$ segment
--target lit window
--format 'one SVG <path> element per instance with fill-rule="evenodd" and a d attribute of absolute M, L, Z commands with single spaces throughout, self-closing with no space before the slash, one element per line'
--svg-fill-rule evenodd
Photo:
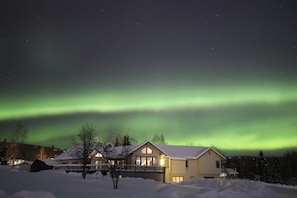
<path fill-rule="evenodd" d="M 136 157 L 135 165 L 140 166 L 150 166 L 157 165 L 157 162 L 156 157 Z"/>
<path fill-rule="evenodd" d="M 99 153 L 96 153 L 95 157 L 103 157 L 101 153 L 97 152 Z"/>
<path fill-rule="evenodd" d="M 147 157 L 147 166 L 150 166 L 157 165 L 156 157 Z"/>
<path fill-rule="evenodd" d="M 137 157 L 136 160 L 135 164 L 138 166 L 140 166 L 141 159 L 139 158 L 141 157 Z"/>
<path fill-rule="evenodd" d="M 177 177 L 172 177 L 172 182 L 176 183 L 183 182 L 183 177 L 181 176 L 175 176 Z"/>
<path fill-rule="evenodd" d="M 142 149 L 141 152 L 141 153 L 146 154 L 146 147 Z"/>
<path fill-rule="evenodd" d="M 141 166 L 146 166 L 146 161 L 147 161 L 145 157 L 142 157 L 141 160 Z"/>
<path fill-rule="evenodd" d="M 99 169 L 100 168 L 100 164 L 102 164 L 102 160 L 97 160 L 95 161 L 96 167 L 96 169 Z"/>
<path fill-rule="evenodd" d="M 152 148 L 151 150 L 148 146 L 147 148 L 147 154 L 152 154 Z"/>
<path fill-rule="evenodd" d="M 144 147 L 141 151 L 142 154 L 152 154 L 153 153 L 151 148 L 147 147 Z"/>

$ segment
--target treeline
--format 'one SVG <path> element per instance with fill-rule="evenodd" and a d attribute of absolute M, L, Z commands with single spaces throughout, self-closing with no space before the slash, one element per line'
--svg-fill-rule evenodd
<path fill-rule="evenodd" d="M 274 183 L 281 183 L 288 184 L 297 185 L 297 151 L 289 151 L 281 156 L 273 156 L 265 157 L 263 152 L 261 150 L 258 156 L 245 156 L 227 157 L 225 166 L 229 168 L 233 168 L 239 172 L 239 178 L 245 178 L 267 182 Z"/>

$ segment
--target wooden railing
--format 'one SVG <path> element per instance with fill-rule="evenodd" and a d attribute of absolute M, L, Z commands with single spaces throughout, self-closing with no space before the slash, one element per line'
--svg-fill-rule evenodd
<path fill-rule="evenodd" d="M 157 166 L 147 166 L 127 165 L 116 165 L 116 168 L 121 172 L 153 172 L 164 173 L 165 171 L 165 167 Z M 53 166 L 55 167 L 53 168 L 59 170 L 64 170 L 68 172 L 81 172 L 83 169 L 83 164 L 61 164 Z M 92 172 L 99 171 L 109 171 L 111 167 L 111 165 L 109 164 L 86 164 L 88 171 Z"/>

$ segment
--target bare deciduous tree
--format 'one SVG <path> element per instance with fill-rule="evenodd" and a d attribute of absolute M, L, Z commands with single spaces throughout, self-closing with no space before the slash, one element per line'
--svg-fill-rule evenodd
<path fill-rule="evenodd" d="M 80 159 L 81 159 L 82 165 L 82 177 L 85 179 L 86 176 L 88 171 L 87 168 L 87 164 L 90 163 L 89 156 L 90 153 L 93 145 L 94 144 L 95 134 L 95 129 L 92 125 L 86 124 L 80 128 L 78 135 L 77 133 L 78 142 L 79 140 L 78 144 L 82 146 L 79 150 L 77 154 Z"/>
<path fill-rule="evenodd" d="M 28 129 L 19 121 L 18 121 L 15 127 L 14 131 L 12 131 L 11 136 L 11 141 L 13 144 L 13 149 L 11 150 L 12 152 L 9 157 L 13 160 L 13 165 L 16 158 L 20 157 L 20 145 L 24 142 L 27 137 L 27 133 Z"/>
<path fill-rule="evenodd" d="M 157 135 L 159 134 L 155 134 L 152 140 L 152 142 L 154 142 L 156 144 L 166 145 L 167 144 L 165 140 L 165 138 L 163 134 Z"/>

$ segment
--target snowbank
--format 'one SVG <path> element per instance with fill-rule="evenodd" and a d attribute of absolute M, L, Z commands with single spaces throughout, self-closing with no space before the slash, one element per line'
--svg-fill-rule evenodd
<path fill-rule="evenodd" d="M 231 198 L 236 197 L 247 198 L 251 197 L 258 198 L 267 197 L 271 198 L 276 197 L 276 196 L 275 192 L 271 190 L 272 189 L 268 187 L 266 183 L 261 182 L 257 181 L 246 180 L 234 179 L 235 180 L 227 179 L 198 179 L 200 180 L 195 180 L 188 182 L 184 182 L 180 185 L 186 185 L 197 186 L 202 187 L 210 189 L 209 190 L 197 196 L 198 197 L 227 197 Z"/>
<path fill-rule="evenodd" d="M 119 188 L 115 190 L 110 176 L 104 176 L 100 173 L 88 175 L 84 181 L 80 173 L 67 173 L 63 171 L 51 170 L 42 171 L 35 173 L 23 171 L 19 171 L 15 168 L 0 166 L 0 198 L 57 198 L 64 197 L 75 198 L 86 197 L 91 198 L 104 197 L 108 198 L 112 197 L 131 198 L 157 198 L 161 197 L 176 198 L 193 198 L 216 197 L 222 198 L 226 197 L 231 198 L 238 197 L 242 198 L 253 197 L 257 198 L 264 197 L 275 198 L 279 197 L 286 198 L 292 198 L 297 196 L 297 187 L 280 185 L 268 184 L 262 182 L 236 179 L 200 179 L 178 184 L 162 183 L 149 179 L 133 178 L 120 178 L 119 183 Z"/>
<path fill-rule="evenodd" d="M 7 197 L 8 198 L 57 198 L 52 194 L 54 193 L 43 191 L 30 191 L 25 190 L 18 192 L 12 195 Z"/>

